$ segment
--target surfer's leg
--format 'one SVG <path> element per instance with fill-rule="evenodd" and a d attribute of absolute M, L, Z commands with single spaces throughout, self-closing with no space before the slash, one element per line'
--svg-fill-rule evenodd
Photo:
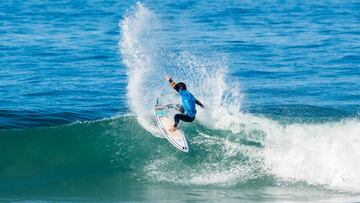
<path fill-rule="evenodd" d="M 174 126 L 176 129 L 178 125 L 180 120 L 179 116 L 182 114 L 175 114 L 174 118 L 175 124 L 174 122 Z"/>
<path fill-rule="evenodd" d="M 174 117 L 175 122 L 174 127 L 176 128 L 178 125 L 180 120 L 187 122 L 192 122 L 195 118 L 196 117 L 191 117 L 187 115 L 181 114 L 176 114 Z"/>

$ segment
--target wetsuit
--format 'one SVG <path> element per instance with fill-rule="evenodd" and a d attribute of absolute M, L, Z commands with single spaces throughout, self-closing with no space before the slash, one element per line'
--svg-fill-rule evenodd
<path fill-rule="evenodd" d="M 197 100 L 195 98 L 189 91 L 181 89 L 180 88 L 172 79 L 169 79 L 169 81 L 172 87 L 178 92 L 181 97 L 182 103 L 182 108 L 181 110 L 183 114 L 176 114 L 174 117 L 175 124 L 174 125 L 175 129 L 178 125 L 180 120 L 187 122 L 191 122 L 195 119 L 196 113 L 196 104 L 202 107 L 204 106 Z"/>

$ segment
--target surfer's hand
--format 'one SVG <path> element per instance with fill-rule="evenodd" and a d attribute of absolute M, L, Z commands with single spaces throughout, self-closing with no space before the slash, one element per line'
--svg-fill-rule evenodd
<path fill-rule="evenodd" d="M 168 82 L 171 78 L 169 75 L 166 75 L 165 78 Z"/>

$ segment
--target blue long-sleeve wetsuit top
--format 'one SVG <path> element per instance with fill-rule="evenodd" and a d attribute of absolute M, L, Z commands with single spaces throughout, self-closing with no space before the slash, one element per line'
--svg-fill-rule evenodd
<path fill-rule="evenodd" d="M 183 109 L 184 107 L 185 114 L 191 117 L 195 117 L 196 113 L 196 100 L 194 96 L 188 91 L 186 90 L 181 90 L 181 88 L 178 92 L 181 97 L 182 103 Z"/>
<path fill-rule="evenodd" d="M 186 115 L 190 116 L 190 117 L 194 118 L 196 114 L 196 104 L 204 108 L 203 104 L 197 100 L 196 99 L 189 91 L 181 89 L 180 88 L 170 77 L 169 82 L 174 89 L 178 92 L 181 97 L 182 101 L 182 105 L 184 109 Z"/>

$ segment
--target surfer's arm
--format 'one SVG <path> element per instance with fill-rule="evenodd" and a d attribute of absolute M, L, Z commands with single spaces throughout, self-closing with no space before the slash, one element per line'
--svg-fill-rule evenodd
<path fill-rule="evenodd" d="M 170 77 L 171 76 L 166 76 L 166 78 L 169 82 L 172 87 L 178 92 L 179 92 L 179 88 L 180 87 L 176 86 L 176 82 L 173 81 Z"/>
<path fill-rule="evenodd" d="M 195 99 L 195 103 L 201 107 L 204 108 L 204 106 L 200 101 L 196 100 Z"/>

